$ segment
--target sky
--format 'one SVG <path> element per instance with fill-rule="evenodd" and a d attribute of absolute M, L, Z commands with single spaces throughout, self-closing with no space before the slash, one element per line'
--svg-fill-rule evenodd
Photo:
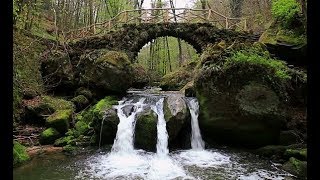
<path fill-rule="evenodd" d="M 174 4 L 175 4 L 175 8 L 183 8 L 187 7 L 189 8 L 193 5 L 196 0 L 173 0 Z M 144 0 L 143 7 L 144 8 L 151 8 L 151 0 Z M 163 0 L 166 2 L 169 4 L 169 0 Z"/>

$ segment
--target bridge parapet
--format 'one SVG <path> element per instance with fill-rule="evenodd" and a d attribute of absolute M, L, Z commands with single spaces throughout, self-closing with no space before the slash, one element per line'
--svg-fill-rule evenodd
<path fill-rule="evenodd" d="M 140 24 L 144 23 L 157 24 L 180 23 L 209 23 L 220 29 L 231 29 L 241 31 L 247 31 L 247 23 L 245 18 L 231 18 L 224 15 L 214 10 L 210 9 L 201 9 L 179 8 L 153 8 L 151 9 L 146 9 L 126 10 L 121 12 L 111 19 L 107 21 L 78 29 L 72 30 L 66 33 L 66 39 L 71 40 L 106 33 L 112 30 L 116 30 L 120 28 L 125 24 Z"/>

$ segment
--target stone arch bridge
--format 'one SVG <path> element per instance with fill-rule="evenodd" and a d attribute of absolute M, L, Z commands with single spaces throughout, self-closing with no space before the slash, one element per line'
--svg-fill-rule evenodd
<path fill-rule="evenodd" d="M 105 49 L 125 52 L 133 62 L 142 47 L 150 41 L 159 37 L 170 36 L 182 39 L 194 47 L 197 52 L 200 53 L 209 45 L 224 40 L 227 45 L 236 42 L 240 43 L 243 42 L 252 42 L 257 40 L 255 36 L 246 32 L 227 29 L 220 29 L 209 23 L 170 23 L 154 24 L 147 23 L 143 24 L 126 24 L 122 26 L 122 28 L 116 31 L 111 31 L 103 35 L 92 36 L 80 39 L 74 43 L 70 43 L 71 47 L 77 52 L 83 52 L 87 50 L 101 49 Z"/>
<path fill-rule="evenodd" d="M 150 41 L 159 37 L 166 36 L 171 36 L 182 39 L 194 47 L 199 54 L 210 44 L 224 40 L 227 44 L 235 41 L 242 42 L 256 40 L 253 36 L 247 33 L 247 23 L 245 18 L 230 18 L 212 9 L 199 9 L 177 8 L 154 8 L 152 9 L 146 9 L 126 10 L 121 12 L 111 19 L 107 21 L 67 32 L 65 37 L 69 40 L 73 40 L 77 39 L 76 42 L 70 44 L 72 48 L 81 52 L 92 49 L 106 49 L 126 52 L 131 60 L 134 60 L 141 48 Z"/>

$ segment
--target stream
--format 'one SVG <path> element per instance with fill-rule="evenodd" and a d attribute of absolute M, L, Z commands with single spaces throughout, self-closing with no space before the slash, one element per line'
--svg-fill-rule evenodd
<path fill-rule="evenodd" d="M 116 108 L 120 122 L 118 125 L 118 130 L 112 148 L 106 148 L 96 149 L 92 147 L 84 149 L 85 153 L 73 156 L 69 156 L 62 154 L 44 155 L 33 158 L 30 162 L 13 170 L 13 180 L 30 180 L 77 179 L 79 180 L 92 179 L 100 180 L 105 179 L 123 179 L 127 180 L 140 179 L 152 180 L 187 179 L 193 180 L 208 179 L 245 180 L 273 179 L 277 180 L 292 179 L 296 177 L 280 169 L 278 164 L 262 159 L 255 155 L 241 150 L 223 147 L 205 149 L 205 143 L 202 138 L 198 122 L 199 106 L 198 102 L 196 98 L 184 98 L 191 115 L 191 135 L 190 139 L 192 148 L 185 150 L 169 151 L 168 146 L 168 134 L 166 128 L 166 123 L 163 110 L 165 94 L 150 94 L 127 97 L 120 101 Z M 157 115 L 157 141 L 156 152 L 149 152 L 139 149 L 134 149 L 134 134 L 136 119 L 136 114 L 140 112 L 149 106 Z M 128 114 L 124 113 L 124 107 L 128 105 L 132 106 L 132 111 Z"/>

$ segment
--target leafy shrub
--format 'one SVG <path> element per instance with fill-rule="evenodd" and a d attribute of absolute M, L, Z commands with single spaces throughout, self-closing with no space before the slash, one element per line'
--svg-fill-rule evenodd
<path fill-rule="evenodd" d="M 276 18 L 282 20 L 283 20 L 284 24 L 285 25 L 287 26 L 291 24 L 294 20 L 299 15 L 300 11 L 299 4 L 295 1 L 297 0 L 273 0 L 272 7 L 272 15 Z"/>

